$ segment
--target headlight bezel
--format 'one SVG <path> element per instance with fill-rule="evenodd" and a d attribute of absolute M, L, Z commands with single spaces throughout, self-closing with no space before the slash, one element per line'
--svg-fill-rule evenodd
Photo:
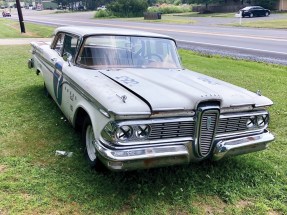
<path fill-rule="evenodd" d="M 151 126 L 148 124 L 143 123 L 139 123 L 113 122 L 109 122 L 104 128 L 101 133 L 102 136 L 106 141 L 111 142 L 115 144 L 120 144 L 118 145 L 126 144 L 130 142 L 134 142 L 147 140 L 151 131 Z M 124 131 L 127 132 L 125 137 L 123 139 Z"/>
<path fill-rule="evenodd" d="M 267 113 L 263 113 L 265 114 L 254 115 L 250 116 L 247 120 L 246 125 L 246 127 L 248 130 L 261 129 L 267 128 L 269 123 L 269 114 Z"/>

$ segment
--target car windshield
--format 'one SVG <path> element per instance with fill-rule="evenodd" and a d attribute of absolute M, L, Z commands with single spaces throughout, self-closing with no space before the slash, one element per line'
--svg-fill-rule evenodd
<path fill-rule="evenodd" d="M 172 39 L 131 36 L 91 36 L 86 38 L 77 59 L 77 63 L 83 66 L 94 68 L 125 68 L 129 67 L 148 68 L 181 68 L 181 66 L 175 43 Z"/>
<path fill-rule="evenodd" d="M 252 7 L 245 7 L 241 10 L 248 10 L 254 8 Z"/>

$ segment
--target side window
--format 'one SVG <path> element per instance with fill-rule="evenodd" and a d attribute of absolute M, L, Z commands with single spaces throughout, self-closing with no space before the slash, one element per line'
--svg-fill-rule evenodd
<path fill-rule="evenodd" d="M 62 33 L 56 36 L 57 40 L 56 44 L 54 48 L 54 50 L 58 52 L 58 53 L 60 56 L 62 51 L 64 39 L 64 34 Z"/>
<path fill-rule="evenodd" d="M 79 41 L 77 37 L 70 35 L 65 35 L 64 43 L 63 48 L 63 53 L 67 53 L 71 54 L 73 59 L 74 59 L 78 45 L 78 41 Z"/>

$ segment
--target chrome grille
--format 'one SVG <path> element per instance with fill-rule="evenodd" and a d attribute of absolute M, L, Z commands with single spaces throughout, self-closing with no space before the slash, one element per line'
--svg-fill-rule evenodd
<path fill-rule="evenodd" d="M 216 125 L 216 123 L 218 116 L 218 112 L 216 111 L 211 110 L 209 111 L 210 110 L 203 112 L 201 120 L 201 124 L 199 129 L 200 134 L 199 139 L 199 152 L 201 156 L 207 156 L 209 153 L 211 149 L 212 143 L 213 142 Z"/>
<path fill-rule="evenodd" d="M 151 132 L 148 139 L 152 140 L 157 139 L 177 138 L 186 137 L 193 137 L 194 135 L 194 125 L 195 125 L 194 121 L 183 121 L 179 122 L 174 122 L 158 123 L 150 124 L 151 128 Z"/>
<path fill-rule="evenodd" d="M 250 116 L 240 116 L 242 117 L 238 117 L 222 118 L 219 121 L 219 122 L 217 130 L 217 134 L 220 135 L 220 134 L 238 132 L 247 130 L 246 124 L 249 117 Z"/>

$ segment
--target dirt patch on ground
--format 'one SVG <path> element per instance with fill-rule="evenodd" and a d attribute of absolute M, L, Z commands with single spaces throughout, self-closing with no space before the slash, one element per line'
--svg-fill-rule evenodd
<path fill-rule="evenodd" d="M 8 212 L 1 209 L 0 210 L 0 215 L 7 215 L 8 213 Z"/>
<path fill-rule="evenodd" d="M 200 210 L 202 214 L 207 214 L 211 215 L 216 214 L 223 214 L 224 212 L 225 207 L 227 206 L 225 202 L 223 201 L 218 197 L 206 196 L 202 196 L 202 199 L 200 198 L 196 201 L 191 204 Z"/>
<path fill-rule="evenodd" d="M 243 208 L 248 207 L 252 205 L 253 205 L 253 203 L 249 201 L 245 200 L 240 200 L 240 201 L 236 203 L 236 207 L 239 208 Z"/>
<path fill-rule="evenodd" d="M 8 166 L 2 165 L 0 165 L 0 173 L 2 173 L 6 171 L 7 167 Z M 1 215 L 1 212 L 0 214 Z"/>

